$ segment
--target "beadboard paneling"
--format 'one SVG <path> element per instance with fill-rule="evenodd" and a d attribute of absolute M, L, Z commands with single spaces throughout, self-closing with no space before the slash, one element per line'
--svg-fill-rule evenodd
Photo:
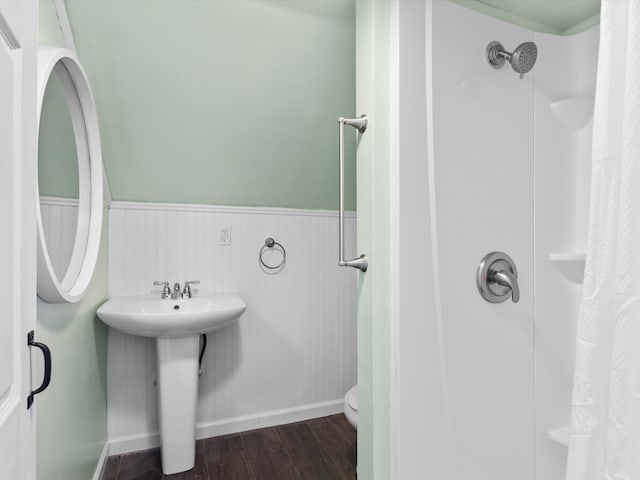
<path fill-rule="evenodd" d="M 236 292 L 247 302 L 247 310 L 237 323 L 209 335 L 199 388 L 198 424 L 213 424 L 251 416 L 260 424 L 260 416 L 287 409 L 305 410 L 306 406 L 339 400 L 356 381 L 356 270 L 337 268 L 337 215 L 333 212 L 254 208 L 222 208 L 188 205 L 137 204 L 114 202 L 110 210 L 110 250 L 109 273 L 110 295 L 160 294 L 160 288 L 152 285 L 153 280 L 177 281 L 200 280 L 195 296 L 211 292 Z M 108 359 L 108 425 L 110 442 L 117 442 L 126 437 L 147 438 L 157 431 L 156 391 L 153 382 L 156 371 L 154 340 L 125 335 L 111 329 L 109 336 Z M 286 267 L 278 274 L 269 274 L 259 264 L 258 253 L 266 237 L 272 237 L 286 248 Z M 355 215 L 349 214 L 346 219 L 347 253 L 355 256 Z M 219 231 L 222 226 L 231 228 L 231 246 L 219 246 Z"/>
<path fill-rule="evenodd" d="M 40 209 L 44 234 L 46 239 L 48 252 L 55 272 L 60 282 L 63 279 L 70 261 L 76 235 L 78 212 L 78 200 L 54 197 L 47 197 L 43 196 L 40 200 Z"/>

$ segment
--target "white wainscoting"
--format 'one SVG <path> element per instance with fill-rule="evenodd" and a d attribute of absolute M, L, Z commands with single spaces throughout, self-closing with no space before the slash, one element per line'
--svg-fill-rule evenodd
<path fill-rule="evenodd" d="M 43 229 L 46 239 L 48 252 L 55 272 L 59 279 L 62 280 L 69 264 L 75 239 L 77 227 L 78 209 L 79 204 L 77 199 L 72 199 L 42 196 L 40 199 L 40 207 Z"/>
<path fill-rule="evenodd" d="M 262 208 L 246 208 L 113 202 L 110 208 L 109 277 L 110 296 L 160 293 L 161 289 L 152 285 L 154 280 L 182 283 L 186 280 L 200 280 L 195 295 L 210 292 L 236 292 L 247 302 L 247 310 L 236 324 L 209 335 L 199 387 L 198 436 L 203 437 L 340 412 L 343 394 L 356 382 L 356 270 L 337 268 L 337 214 L 333 212 Z M 156 362 L 154 340 L 122 334 L 110 329 L 107 366 L 108 426 L 110 455 L 157 445 L 157 414 L 155 385 Z M 279 274 L 268 274 L 259 266 L 258 253 L 268 236 L 285 246 L 287 255 L 285 268 Z M 355 256 L 355 214 L 348 214 L 346 220 L 347 255 Z M 219 232 L 222 227 L 231 228 L 231 246 L 219 246 Z"/>

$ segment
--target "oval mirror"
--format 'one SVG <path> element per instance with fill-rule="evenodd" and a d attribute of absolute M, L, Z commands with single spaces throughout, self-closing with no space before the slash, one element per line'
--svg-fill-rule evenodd
<path fill-rule="evenodd" d="M 96 109 L 87 78 L 75 54 L 66 49 L 41 46 L 38 52 L 38 100 L 39 104 L 38 153 L 38 270 L 37 283 L 39 297 L 48 303 L 77 302 L 83 298 L 91 281 L 98 257 L 101 237 L 103 205 L 102 160 Z"/>

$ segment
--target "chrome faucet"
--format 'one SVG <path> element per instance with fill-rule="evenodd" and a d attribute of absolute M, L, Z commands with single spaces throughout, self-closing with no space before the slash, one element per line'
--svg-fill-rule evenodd
<path fill-rule="evenodd" d="M 161 298 L 165 299 L 169 299 L 175 300 L 180 298 L 187 299 L 192 297 L 192 294 L 190 286 L 193 285 L 200 284 L 199 279 L 194 281 L 185 281 L 184 287 L 181 291 L 180 284 L 176 282 L 174 285 L 173 290 L 170 289 L 168 281 L 154 281 L 152 285 L 163 285 L 163 288 Z"/>

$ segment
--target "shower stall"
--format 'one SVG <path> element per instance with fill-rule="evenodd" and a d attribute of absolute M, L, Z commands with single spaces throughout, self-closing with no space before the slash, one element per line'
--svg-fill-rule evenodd
<path fill-rule="evenodd" d="M 358 250 L 368 253 L 370 271 L 360 275 L 358 327 L 359 343 L 359 474 L 364 478 L 420 478 L 492 480 L 559 480 L 564 478 L 567 450 L 565 428 L 569 426 L 577 317 L 583 269 L 589 189 L 593 102 L 598 46 L 598 27 L 568 37 L 538 33 L 446 1 L 400 1 L 392 2 L 357 2 L 357 111 L 369 114 L 368 133 L 360 138 L 358 150 Z M 515 265 L 511 280 L 500 280 L 506 301 L 496 304 L 483 298 L 476 282 L 480 263 L 489 252 L 505 252 Z M 509 284 L 517 272 L 518 302 Z M 390 302 L 376 294 L 388 289 Z M 387 226 L 392 235 L 380 234 Z"/>

